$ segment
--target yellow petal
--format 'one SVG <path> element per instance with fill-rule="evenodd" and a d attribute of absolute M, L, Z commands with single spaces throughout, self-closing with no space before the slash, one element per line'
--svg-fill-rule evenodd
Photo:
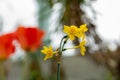
<path fill-rule="evenodd" d="M 41 50 L 42 53 L 44 53 L 44 50 Z"/>
<path fill-rule="evenodd" d="M 81 55 L 85 55 L 86 49 L 85 47 L 86 41 L 84 40 L 79 44 Z"/>
<path fill-rule="evenodd" d="M 44 54 L 45 54 L 45 56 L 44 60 L 47 60 L 48 58 L 52 58 L 55 53 L 56 52 L 53 52 L 52 46 L 46 47 L 45 45 L 43 50 L 40 51 Z"/>
<path fill-rule="evenodd" d="M 84 25 L 81 25 L 79 29 L 83 32 L 86 32 L 88 29 L 86 24 L 82 24 Z"/>
<path fill-rule="evenodd" d="M 64 25 L 64 27 L 63 32 L 68 33 L 70 28 L 69 26 Z"/>
<path fill-rule="evenodd" d="M 64 28 L 63 32 L 65 32 L 68 36 L 70 39 L 70 40 L 74 40 L 77 33 L 77 27 L 74 25 L 70 26 L 71 27 L 67 26 L 64 26 Z"/>
<path fill-rule="evenodd" d="M 84 56 L 85 54 L 85 52 L 81 51 L 81 55 Z"/>
<path fill-rule="evenodd" d="M 45 56 L 44 60 L 45 62 L 48 58 L 49 57 Z"/>
<path fill-rule="evenodd" d="M 69 35 L 70 40 L 72 40 L 72 42 L 75 38 L 75 36 L 71 35 Z"/>
<path fill-rule="evenodd" d="M 82 46 L 84 46 L 87 42 L 84 40 L 79 44 Z"/>

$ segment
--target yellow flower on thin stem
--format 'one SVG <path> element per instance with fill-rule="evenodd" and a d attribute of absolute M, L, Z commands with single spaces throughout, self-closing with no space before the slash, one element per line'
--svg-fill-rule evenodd
<path fill-rule="evenodd" d="M 85 44 L 88 43 L 84 40 L 81 42 L 80 43 L 78 46 L 74 46 L 73 48 L 67 48 L 64 50 L 76 49 L 76 48 L 80 48 L 80 52 L 82 56 L 84 56 L 86 51 Z"/>
<path fill-rule="evenodd" d="M 81 55 L 84 56 L 86 51 L 85 44 L 88 43 L 84 40 L 81 42 L 80 43 L 78 47 L 80 48 Z"/>
<path fill-rule="evenodd" d="M 78 34 L 76 36 L 79 38 L 85 39 L 85 33 L 88 29 L 86 24 L 84 24 L 79 27 L 81 28 L 78 28 Z"/>
<path fill-rule="evenodd" d="M 47 58 L 52 58 L 53 56 L 56 52 L 53 52 L 52 46 L 46 47 L 47 46 L 42 47 L 45 49 L 41 50 L 42 53 L 46 55 L 44 59 L 45 60 L 49 59 Z"/>
<path fill-rule="evenodd" d="M 84 25 L 81 25 L 79 29 L 82 31 L 80 32 L 86 32 L 88 29 L 86 24 L 82 24 Z"/>
<path fill-rule="evenodd" d="M 63 33 L 64 31 L 68 36 L 70 39 L 71 40 L 73 41 L 74 40 L 76 35 L 78 34 L 78 30 L 76 26 L 75 25 L 69 26 L 71 27 L 64 25 Z"/>

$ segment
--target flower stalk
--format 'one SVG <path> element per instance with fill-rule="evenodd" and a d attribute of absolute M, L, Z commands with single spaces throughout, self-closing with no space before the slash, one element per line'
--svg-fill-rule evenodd
<path fill-rule="evenodd" d="M 39 63 L 38 56 L 36 53 L 31 52 L 28 52 L 25 54 L 26 56 L 25 55 L 25 59 L 24 63 L 25 61 L 24 66 L 23 79 L 24 80 L 44 80 L 41 74 L 41 68 Z"/>
<path fill-rule="evenodd" d="M 5 68 L 4 63 L 2 60 L 0 63 L 0 80 L 6 80 Z"/>
<path fill-rule="evenodd" d="M 57 80 L 60 80 L 60 64 L 61 64 L 61 56 L 63 51 L 63 49 L 68 39 L 68 38 L 67 36 L 65 36 L 61 39 L 61 42 L 60 42 L 60 50 L 58 54 L 58 60 L 57 60 Z M 63 40 L 65 41 L 63 42 Z M 65 40 L 64 39 L 65 39 Z"/>
<path fill-rule="evenodd" d="M 60 80 L 60 63 L 57 63 L 57 80 Z"/>

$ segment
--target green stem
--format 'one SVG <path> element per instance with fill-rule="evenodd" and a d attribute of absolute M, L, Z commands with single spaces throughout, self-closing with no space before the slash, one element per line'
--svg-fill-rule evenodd
<path fill-rule="evenodd" d="M 64 48 L 63 51 L 73 49 L 79 48 L 79 46 L 74 46 L 76 47 L 68 48 Z"/>
<path fill-rule="evenodd" d="M 4 62 L 0 62 L 0 80 L 6 80 L 5 71 L 5 69 Z"/>
<path fill-rule="evenodd" d="M 30 67 L 29 69 L 31 61 L 29 54 L 30 55 L 28 52 L 25 54 L 25 59 L 23 69 L 23 80 L 29 80 L 30 71 Z"/>
<path fill-rule="evenodd" d="M 64 42 L 61 50 L 63 51 L 65 45 L 68 39 L 67 37 L 66 40 Z"/>
<path fill-rule="evenodd" d="M 60 63 L 57 63 L 57 80 L 60 80 Z"/>
<path fill-rule="evenodd" d="M 61 58 L 62 53 L 64 46 L 66 43 L 68 39 L 67 36 L 64 36 L 61 40 L 60 45 L 59 49 L 60 47 L 60 53 L 59 51 L 60 57 L 58 58 Z M 60 61 L 58 61 L 57 66 L 57 80 L 60 80 Z M 65 39 L 64 44 L 63 41 L 66 37 L 66 41 Z M 61 44 L 63 43 L 63 45 Z"/>
<path fill-rule="evenodd" d="M 25 62 L 24 67 L 24 71 L 23 80 L 39 80 L 37 79 L 42 80 L 43 80 L 41 74 L 40 70 L 41 72 L 39 62 L 37 57 L 37 53 L 29 52 L 27 52 L 25 58 L 26 59 Z"/>
<path fill-rule="evenodd" d="M 60 54 L 62 50 L 62 43 L 65 38 L 67 38 L 67 36 L 64 36 L 61 40 L 60 45 L 59 49 L 60 47 Z"/>

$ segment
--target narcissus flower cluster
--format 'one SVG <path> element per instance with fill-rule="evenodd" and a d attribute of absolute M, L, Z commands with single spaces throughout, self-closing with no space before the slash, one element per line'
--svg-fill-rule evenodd
<path fill-rule="evenodd" d="M 72 39 L 72 42 L 75 38 L 76 37 L 84 39 L 85 38 L 85 34 L 84 34 L 88 29 L 86 26 L 86 24 L 84 24 L 79 27 L 81 28 L 78 28 L 78 27 L 74 25 L 70 26 L 70 27 L 65 25 L 63 31 L 64 32 L 67 34 L 71 41 Z"/>
<path fill-rule="evenodd" d="M 45 49 L 40 51 L 42 52 L 42 53 L 46 55 L 47 56 L 43 59 L 46 60 L 49 58 L 52 58 L 53 56 L 56 52 L 53 51 L 52 46 L 46 47 L 47 46 L 42 47 Z"/>
<path fill-rule="evenodd" d="M 63 51 L 67 50 L 72 49 L 80 48 L 80 52 L 82 56 L 84 56 L 86 51 L 85 44 L 86 46 L 86 42 L 87 44 L 85 37 L 86 39 L 85 31 L 86 33 L 88 29 L 86 24 L 81 25 L 80 27 L 78 27 L 74 25 L 68 26 L 64 25 L 64 27 L 63 32 L 67 34 L 67 35 L 62 38 L 61 40 L 60 47 L 58 49 L 60 50 L 56 51 L 53 51 L 52 47 L 48 47 L 48 49 L 45 45 L 44 48 L 44 49 L 40 51 L 44 54 L 45 54 L 45 56 L 44 60 L 48 60 L 46 59 L 51 58 L 55 55 L 53 54 L 58 54 L 60 59 L 60 55 L 61 56 Z M 79 45 L 77 46 L 72 47 L 74 48 L 64 48 L 64 46 L 67 42 L 69 38 L 71 41 L 72 41 L 76 39 L 77 38 L 81 40 Z"/>

